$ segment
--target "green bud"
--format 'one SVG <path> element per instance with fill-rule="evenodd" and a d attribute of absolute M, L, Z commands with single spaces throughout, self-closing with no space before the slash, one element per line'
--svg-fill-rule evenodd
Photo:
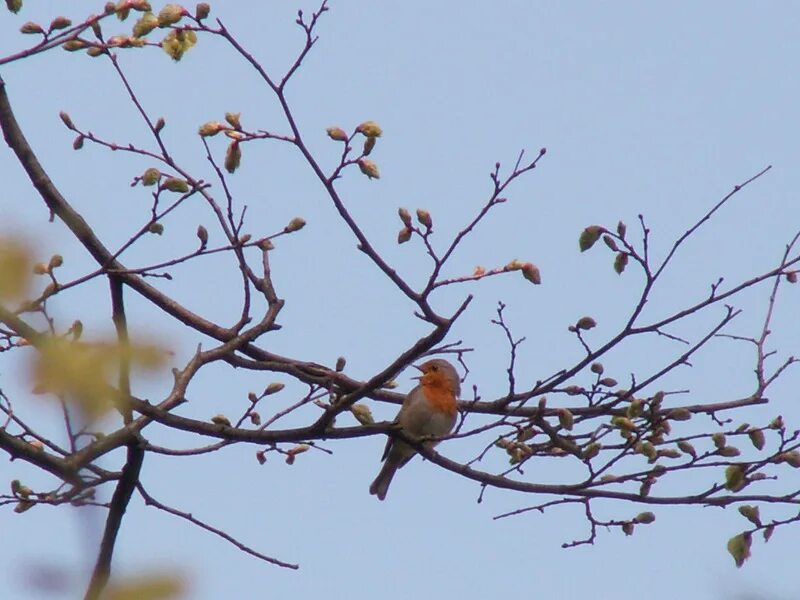
<path fill-rule="evenodd" d="M 376 122 L 372 121 L 367 121 L 362 123 L 356 128 L 356 132 L 361 134 L 369 138 L 374 138 L 382 136 L 382 130 Z"/>
<path fill-rule="evenodd" d="M 417 221 L 429 230 L 432 228 L 432 219 L 430 213 L 424 209 L 418 208 L 416 211 Z"/>
<path fill-rule="evenodd" d="M 559 408 L 557 412 L 559 421 L 561 427 L 569 431 L 573 430 L 574 422 L 574 418 L 572 414 L 568 409 L 564 408 Z"/>
<path fill-rule="evenodd" d="M 338 127 L 330 127 L 326 129 L 327 135 L 333 140 L 337 141 L 346 142 L 348 138 L 347 133 L 342 129 Z"/>
<path fill-rule="evenodd" d="M 156 184 L 159 180 L 161 176 L 161 172 L 157 169 L 152 167 L 147 169 L 142 175 L 140 180 L 143 186 L 151 186 Z M 188 185 L 187 188 L 188 191 Z"/>
<path fill-rule="evenodd" d="M 290 233 L 301 230 L 306 225 L 306 221 L 299 217 L 295 217 L 290 221 L 284 229 L 284 233 Z"/>
<path fill-rule="evenodd" d="M 759 429 L 751 429 L 748 433 L 749 438 L 754 447 L 758 450 L 762 450 L 765 445 L 765 436 L 763 430 Z"/>
<path fill-rule="evenodd" d="M 152 12 L 147 12 L 139 18 L 133 28 L 132 33 L 134 37 L 142 37 L 148 34 L 159 26 L 159 19 Z"/>
<path fill-rule="evenodd" d="M 184 15 L 184 9 L 182 6 L 175 4 L 168 4 L 161 10 L 158 16 L 158 25 L 163 28 L 178 23 Z"/>
<path fill-rule="evenodd" d="M 229 418 L 222 414 L 218 414 L 211 418 L 212 422 L 218 425 L 226 426 L 230 427 L 231 423 Z"/>
<path fill-rule="evenodd" d="M 162 182 L 161 187 L 166 190 L 178 193 L 186 193 L 190 190 L 188 183 L 184 180 L 179 178 L 173 177 L 168 177 Z"/>
<path fill-rule="evenodd" d="M 373 161 L 363 158 L 358 160 L 358 164 L 361 171 L 364 174 L 370 179 L 376 179 L 380 178 L 380 174 L 377 165 Z"/>
<path fill-rule="evenodd" d="M 271 383 L 265 388 L 264 393 L 265 396 L 274 394 L 279 392 L 285 388 L 285 384 L 278 382 Z"/>

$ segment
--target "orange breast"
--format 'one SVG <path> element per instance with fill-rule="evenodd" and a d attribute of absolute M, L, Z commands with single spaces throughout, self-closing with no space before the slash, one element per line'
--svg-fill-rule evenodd
<path fill-rule="evenodd" d="M 436 410 L 451 415 L 455 415 L 457 411 L 457 405 L 455 395 L 449 384 L 446 380 L 442 380 L 436 378 L 432 381 L 422 381 L 422 388 L 426 398 Z"/>

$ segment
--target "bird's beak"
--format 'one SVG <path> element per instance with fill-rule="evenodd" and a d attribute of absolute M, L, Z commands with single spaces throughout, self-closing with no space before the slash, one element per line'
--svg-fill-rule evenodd
<path fill-rule="evenodd" d="M 417 365 L 410 365 L 419 371 L 424 374 L 423 368 Z M 422 375 L 418 376 L 412 377 L 412 379 L 417 379 L 417 380 L 421 379 Z"/>

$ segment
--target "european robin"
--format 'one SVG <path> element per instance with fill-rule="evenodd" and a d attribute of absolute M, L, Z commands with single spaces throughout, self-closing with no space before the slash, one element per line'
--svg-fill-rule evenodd
<path fill-rule="evenodd" d="M 420 382 L 406 397 L 394 421 L 407 436 L 418 438 L 446 436 L 454 427 L 457 417 L 457 398 L 460 394 L 460 380 L 456 369 L 444 359 L 432 359 L 419 366 L 413 365 L 423 373 L 418 378 Z M 382 458 L 384 463 L 379 473 L 369 488 L 370 493 L 377 496 L 379 500 L 384 500 L 390 484 L 397 470 L 405 465 L 417 452 L 414 447 L 402 440 L 389 437 Z M 425 444 L 431 448 L 439 442 L 430 441 Z"/>

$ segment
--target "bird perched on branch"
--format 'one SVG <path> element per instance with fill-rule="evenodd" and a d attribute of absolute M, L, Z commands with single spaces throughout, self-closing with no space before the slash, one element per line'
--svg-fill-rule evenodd
<path fill-rule="evenodd" d="M 406 397 L 395 421 L 405 435 L 416 438 L 441 437 L 449 434 L 455 424 L 457 416 L 457 399 L 460 394 L 460 380 L 456 369 L 444 359 L 432 359 L 419 366 L 413 365 L 423 374 L 417 378 L 421 381 Z M 384 463 L 378 475 L 369 488 L 371 494 L 376 495 L 379 500 L 384 500 L 389 486 L 396 471 L 407 463 L 417 452 L 413 446 L 398 438 L 389 437 L 382 459 Z M 431 441 L 425 444 L 431 448 L 439 442 Z"/>

